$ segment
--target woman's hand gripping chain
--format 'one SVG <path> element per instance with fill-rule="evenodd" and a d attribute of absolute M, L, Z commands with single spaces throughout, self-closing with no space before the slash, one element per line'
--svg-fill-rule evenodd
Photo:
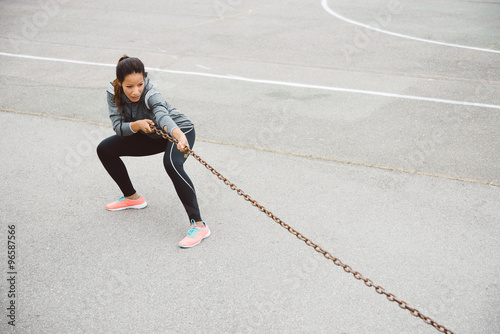
<path fill-rule="evenodd" d="M 162 137 L 167 140 L 171 141 L 172 143 L 176 144 L 178 150 L 185 153 L 184 156 L 185 160 L 188 157 L 191 152 L 188 141 L 183 132 L 179 128 L 175 128 L 176 134 L 179 139 L 169 135 L 167 131 L 164 132 L 160 130 L 152 123 L 153 124 L 150 124 L 151 131 Z"/>

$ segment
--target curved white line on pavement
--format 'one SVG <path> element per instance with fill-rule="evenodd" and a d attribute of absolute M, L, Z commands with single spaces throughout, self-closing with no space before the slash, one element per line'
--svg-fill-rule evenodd
<path fill-rule="evenodd" d="M 175 74 L 198 76 L 223 79 L 240 81 L 254 83 L 275 85 L 299 88 L 314 89 L 341 92 L 354 93 L 370 95 L 405 99 L 422 101 L 467 106 L 479 107 L 495 109 L 500 109 L 500 105 L 489 104 L 461 101 L 435 98 L 416 96 L 398 94 L 374 91 L 327 86 L 317 85 L 280 81 L 260 79 L 254 79 L 231 75 L 222 75 L 206 73 L 185 71 L 169 70 L 157 68 L 146 67 L 146 70 L 160 72 Z M 0 52 L 0 56 L 30 59 L 37 60 L 59 62 L 86 65 L 110 67 L 115 67 L 117 64 L 111 64 L 54 58 L 34 56 L 13 54 L 9 53 Z"/>
<path fill-rule="evenodd" d="M 372 30 L 380 32 L 386 34 L 408 39 L 429 43 L 445 46 L 449 46 L 453 47 L 473 50 L 485 52 L 496 53 L 500 53 L 500 50 L 496 50 L 480 48 L 461 45 L 430 40 L 411 36 L 392 32 L 367 25 L 350 19 L 343 16 L 339 14 L 333 10 L 328 6 L 328 0 L 322 0 L 322 5 L 325 10 L 330 14 L 334 16 L 343 21 L 366 28 Z"/>

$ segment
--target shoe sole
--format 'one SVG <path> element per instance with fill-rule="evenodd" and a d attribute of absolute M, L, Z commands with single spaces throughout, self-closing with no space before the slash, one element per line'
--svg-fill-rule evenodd
<path fill-rule="evenodd" d="M 119 211 L 129 209 L 142 209 L 148 206 L 146 202 L 144 203 L 132 206 L 128 206 L 120 208 L 115 209 L 111 209 L 105 208 L 109 211 Z"/>
<path fill-rule="evenodd" d="M 211 235 L 211 231 L 209 229 L 209 232 L 197 243 L 189 246 L 179 245 L 181 244 L 177 245 L 181 248 L 190 248 L 195 246 L 201 243 L 201 241 L 210 236 Z"/>

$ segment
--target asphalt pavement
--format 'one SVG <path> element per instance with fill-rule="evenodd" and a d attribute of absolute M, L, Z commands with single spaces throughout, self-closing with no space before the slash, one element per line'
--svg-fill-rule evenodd
<path fill-rule="evenodd" d="M 107 212 L 104 205 L 122 196 L 94 153 L 98 142 L 113 134 L 106 107 L 106 85 L 114 79 L 114 66 L 122 54 L 142 58 L 154 86 L 196 125 L 197 140 L 193 150 L 239 188 L 314 243 L 385 291 L 455 333 L 500 333 L 500 171 L 500 77 L 500 3 L 496 1 L 346 1 L 166 1 L 160 2 L 43 0 L 36 3 L 0 1 L 0 69 L 1 175 L 4 199 L 1 212 L 1 333 L 51 334 L 68 333 L 437 333 L 435 329 L 317 252 L 246 201 L 191 157 L 184 166 L 196 186 L 203 217 L 213 234 L 193 249 L 181 249 L 176 245 L 189 228 L 188 219 L 163 167 L 162 156 L 124 158 L 135 187 L 149 201 L 147 209 Z"/>

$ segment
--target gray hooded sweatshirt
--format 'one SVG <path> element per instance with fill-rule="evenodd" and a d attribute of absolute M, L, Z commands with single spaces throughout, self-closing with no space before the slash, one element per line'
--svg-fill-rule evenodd
<path fill-rule="evenodd" d="M 151 119 L 155 124 L 158 129 L 164 130 L 164 126 L 167 126 L 168 133 L 172 136 L 172 130 L 178 127 L 184 129 L 193 127 L 191 121 L 183 114 L 164 100 L 159 91 L 155 89 L 149 81 L 149 78 L 146 73 L 143 92 L 138 102 L 132 102 L 123 93 L 119 111 L 114 100 L 114 88 L 112 82 L 108 85 L 107 92 L 107 98 L 109 113 L 113 128 L 118 136 L 129 136 L 135 133 L 131 130 L 131 122 L 143 119 Z M 146 133 L 149 137 L 157 139 L 161 137 L 154 133 Z"/>

